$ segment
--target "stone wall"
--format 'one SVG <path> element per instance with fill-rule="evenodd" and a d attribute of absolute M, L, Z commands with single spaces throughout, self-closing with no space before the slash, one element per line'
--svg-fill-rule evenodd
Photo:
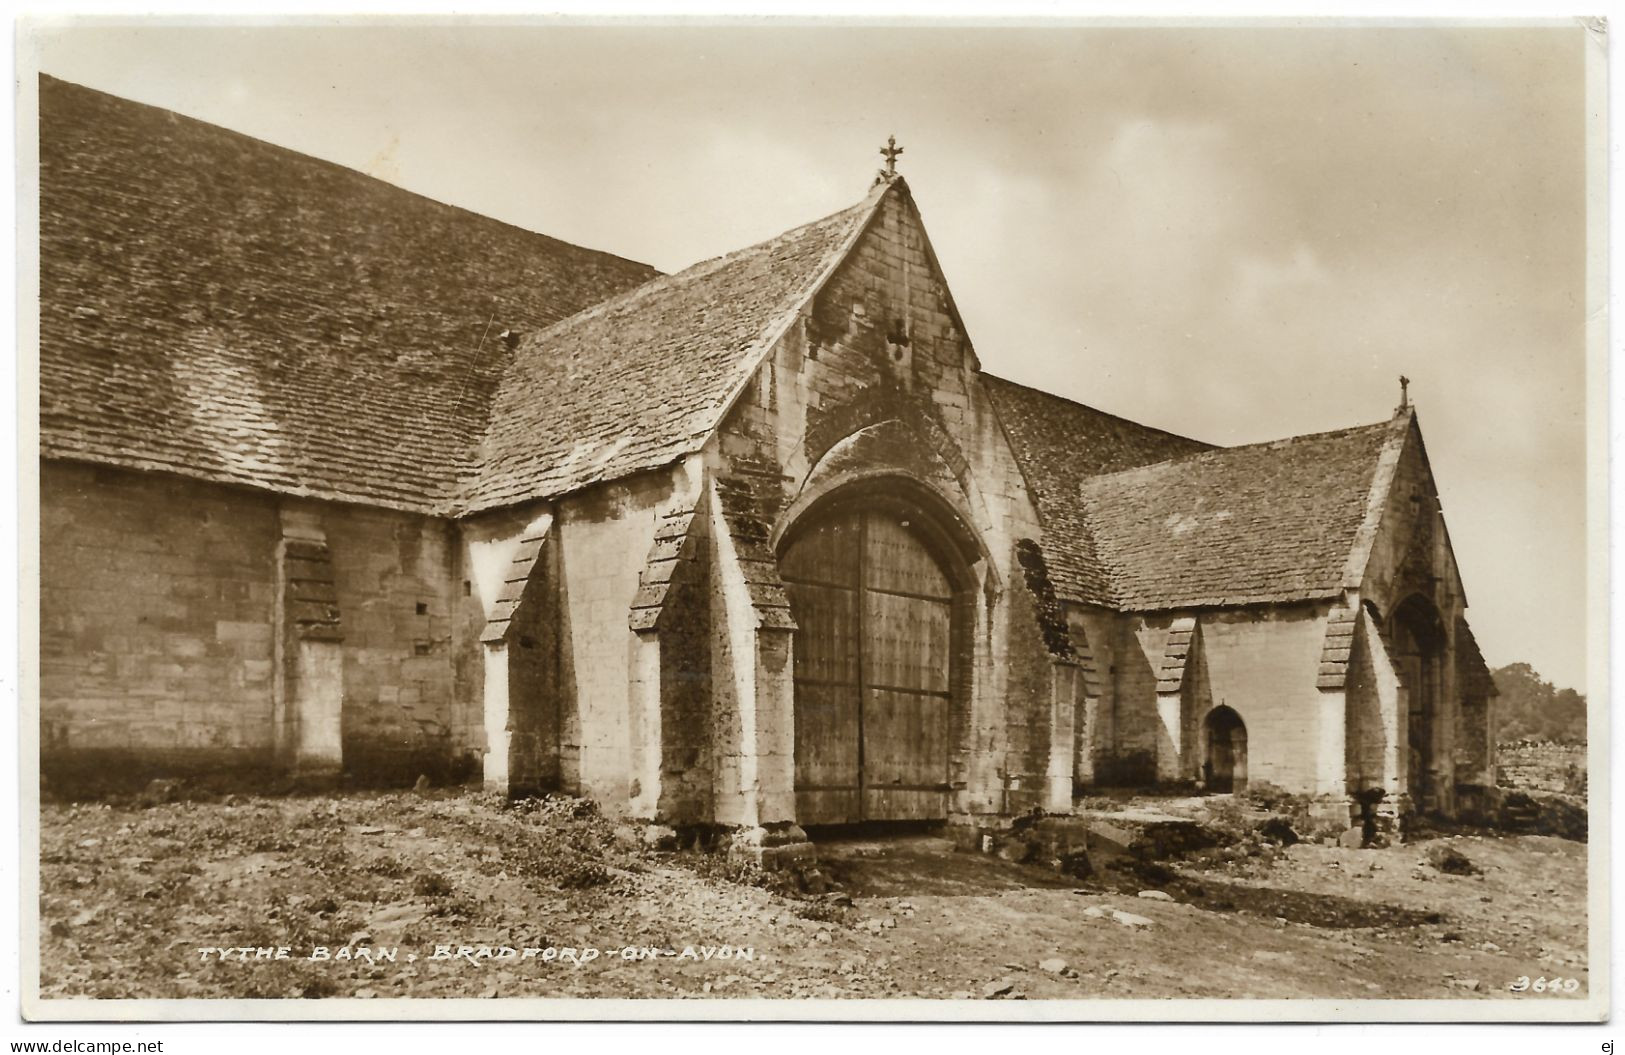
<path fill-rule="evenodd" d="M 569 695 L 561 677 L 562 629 L 558 614 L 560 549 L 544 536 L 522 589 L 504 642 L 510 722 L 510 791 L 558 791 L 562 785 L 560 758 L 561 734 Z"/>
<path fill-rule="evenodd" d="M 1093 706 L 1093 726 L 1084 730 L 1091 762 L 1086 771 L 1080 765 L 1077 782 L 1086 786 L 1144 786 L 1156 782 L 1155 672 L 1130 630 L 1130 622 L 1121 615 L 1106 609 L 1067 605 L 1067 618 L 1074 640 L 1085 643 L 1093 656 L 1098 696 Z M 1132 650 L 1123 649 L 1126 641 Z"/>
<path fill-rule="evenodd" d="M 1055 665 L 1049 658 L 1032 594 L 1017 583 L 1010 589 L 1009 624 L 1001 652 L 996 661 L 995 698 L 1003 704 L 1006 747 L 1002 768 L 1005 775 L 1002 813 L 1020 813 L 1048 806 L 1049 783 L 1047 776 L 1053 736 L 1063 737 L 1070 763 L 1072 734 L 1071 721 L 1059 723 L 1054 712 L 1063 701 L 1056 700 Z M 1072 790 L 1070 764 L 1067 768 L 1066 791 L 1069 806 Z"/>
<path fill-rule="evenodd" d="M 1379 624 L 1369 609 L 1362 608 L 1358 616 L 1346 674 L 1345 691 L 1348 725 L 1345 749 L 1345 772 L 1348 789 L 1352 792 L 1381 787 L 1388 796 L 1397 795 L 1397 758 L 1403 735 L 1398 725 L 1400 687 L 1398 677 L 1381 637 Z"/>
<path fill-rule="evenodd" d="M 55 462 L 42 464 L 40 480 L 40 681 L 42 769 L 53 782 L 108 774 L 223 770 L 272 766 L 276 745 L 273 727 L 275 548 L 279 531 L 276 501 L 260 493 L 188 481 L 180 477 Z"/>
<path fill-rule="evenodd" d="M 162 773 L 214 774 L 236 780 L 264 779 L 293 763 L 284 725 L 293 687 L 278 675 L 278 552 L 285 506 L 322 527 L 331 559 L 342 653 L 343 750 L 346 773 L 364 782 L 409 782 L 425 771 L 447 779 L 467 773 L 484 739 L 475 702 L 458 690 L 454 659 L 453 610 L 464 578 L 448 521 L 341 504 L 291 499 L 164 474 L 51 462 L 41 466 L 41 750 L 44 772 L 67 782 L 112 773 L 130 781 Z"/>
<path fill-rule="evenodd" d="M 440 781 L 473 773 L 482 733 L 475 700 L 456 692 L 454 655 L 470 643 L 455 641 L 452 632 L 457 597 L 452 584 L 462 585 L 454 528 L 448 521 L 397 512 L 325 503 L 321 515 L 331 553 L 343 635 L 343 733 L 345 770 L 366 783 L 409 783 L 425 773 Z"/>
<path fill-rule="evenodd" d="M 1326 709 L 1314 685 L 1325 632 L 1326 605 L 1296 605 L 1229 610 L 1124 614 L 1073 608 L 1068 617 L 1085 630 L 1099 670 L 1100 692 L 1095 725 L 1094 785 L 1135 786 L 1158 782 L 1158 756 L 1177 759 L 1163 780 L 1194 782 L 1201 778 L 1203 721 L 1213 707 L 1228 706 L 1240 714 L 1248 732 L 1247 776 L 1250 781 L 1268 781 L 1294 791 L 1313 793 L 1318 790 Z M 1158 676 L 1174 622 L 1194 617 L 1197 626 L 1177 694 L 1178 720 L 1167 720 L 1158 710 Z"/>
<path fill-rule="evenodd" d="M 1585 794 L 1587 787 L 1587 750 L 1585 744 L 1524 740 L 1496 745 L 1497 785 L 1501 787 L 1531 791 Z"/>
<path fill-rule="evenodd" d="M 1180 734 L 1179 770 L 1183 779 L 1199 779 L 1204 773 L 1206 740 L 1203 721 L 1215 706 L 1223 705 L 1225 700 L 1214 696 L 1213 680 L 1206 652 L 1204 628 L 1198 627 L 1193 637 L 1179 692 Z"/>
<path fill-rule="evenodd" d="M 1456 642 L 1465 619 L 1466 599 L 1418 426 L 1412 418 L 1407 425 L 1402 444 L 1385 455 L 1395 468 L 1358 594 L 1361 603 L 1369 605 L 1377 632 L 1367 636 L 1366 647 L 1382 650 L 1381 664 L 1394 670 L 1394 715 L 1386 719 L 1395 746 L 1382 779 L 1397 809 L 1419 808 L 1453 815 L 1458 761 L 1466 761 L 1460 776 L 1468 781 L 1482 778 L 1489 734 L 1486 710 L 1465 711 Z M 1418 687 L 1406 684 L 1402 637 L 1394 616 L 1413 598 L 1420 598 L 1434 612 L 1445 639 L 1437 659 L 1438 683 L 1434 717 L 1422 738 L 1431 776 L 1429 802 L 1415 802 L 1409 783 L 1411 749 L 1408 713 Z M 1471 736 L 1478 744 L 1464 742 Z"/>
<path fill-rule="evenodd" d="M 1445 626 L 1453 626 L 1466 605 L 1463 588 L 1450 546 L 1437 491 L 1425 454 L 1418 427 L 1412 422 L 1396 460 L 1393 478 L 1381 516 L 1379 530 L 1371 541 L 1369 557 L 1360 590 L 1360 599 L 1374 604 L 1385 619 L 1412 593 L 1421 593 L 1437 607 Z"/>
<path fill-rule="evenodd" d="M 659 630 L 659 668 L 660 742 L 647 746 L 659 754 L 661 799 L 655 816 L 664 822 L 690 824 L 714 819 L 714 761 L 711 731 L 716 711 L 711 659 L 712 566 L 705 516 L 684 515 L 673 519 L 683 530 L 673 541 L 688 552 L 673 561 L 663 602 Z"/>
<path fill-rule="evenodd" d="M 561 676 L 568 687 L 563 705 L 560 758 L 561 780 L 565 789 L 597 798 L 611 811 L 624 811 L 631 798 L 632 759 L 630 687 L 635 636 L 629 625 L 629 615 L 661 514 L 672 503 L 672 481 L 667 474 L 651 473 L 584 491 L 559 503 L 554 535 L 559 545 Z"/>
<path fill-rule="evenodd" d="M 1148 617 L 1118 615 L 1115 620 L 1114 680 L 1115 684 L 1114 721 L 1116 736 L 1113 744 L 1114 764 L 1109 771 L 1109 782 L 1134 785 L 1154 783 L 1157 779 L 1157 760 L 1164 736 L 1157 705 L 1157 677 L 1173 614 Z"/>
<path fill-rule="evenodd" d="M 1199 619 L 1206 694 L 1214 706 L 1226 705 L 1238 712 L 1246 726 L 1248 782 L 1267 781 L 1293 792 L 1314 793 L 1319 789 L 1322 708 L 1316 680 L 1326 628 L 1326 606 L 1304 605 L 1203 614 Z M 1339 770 L 1343 761 L 1341 754 L 1332 764 Z"/>
<path fill-rule="evenodd" d="M 471 740 L 481 751 L 482 778 L 493 791 L 555 790 L 563 786 L 559 755 L 560 731 L 573 695 L 558 672 L 562 663 L 561 627 L 558 616 L 559 570 L 551 507 L 540 502 L 483 514 L 459 521 L 462 587 L 455 610 L 454 675 L 458 699 L 477 702 L 479 731 Z M 517 664 L 509 662 L 523 645 L 516 639 L 527 636 L 545 645 L 552 685 L 536 685 L 538 656 L 520 657 Z M 545 708 L 552 710 L 551 721 L 544 722 L 533 712 Z M 550 724 L 550 736 L 538 727 Z"/>

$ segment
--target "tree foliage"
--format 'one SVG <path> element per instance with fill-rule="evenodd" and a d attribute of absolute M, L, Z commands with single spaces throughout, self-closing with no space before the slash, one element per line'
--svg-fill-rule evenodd
<path fill-rule="evenodd" d="M 1553 684 L 1542 679 L 1529 664 L 1520 662 L 1495 669 L 1492 673 L 1499 693 L 1493 705 L 1497 724 L 1496 742 L 1506 742 L 1526 738 L 1530 739 L 1584 742 L 1586 738 L 1586 697 L 1572 689 L 1556 689 Z"/>

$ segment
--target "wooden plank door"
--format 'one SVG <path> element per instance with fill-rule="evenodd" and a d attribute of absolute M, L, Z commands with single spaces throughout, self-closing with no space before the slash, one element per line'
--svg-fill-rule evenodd
<path fill-rule="evenodd" d="M 799 627 L 795 647 L 795 774 L 798 820 L 802 824 L 839 824 L 864 820 L 935 819 L 947 816 L 952 594 L 947 575 L 911 531 L 907 518 L 880 512 L 851 512 L 828 518 L 803 535 L 786 551 L 780 565 Z"/>
<path fill-rule="evenodd" d="M 949 744 L 952 593 L 948 579 L 934 558 L 910 531 L 907 518 L 874 511 L 863 516 L 862 750 L 865 819 L 898 820 L 946 818 Z"/>
<path fill-rule="evenodd" d="M 781 578 L 785 581 L 798 627 L 794 648 L 794 722 L 795 780 L 798 823 L 813 825 L 851 823 L 862 819 L 860 752 L 861 709 L 859 601 L 860 597 L 861 521 L 856 515 L 825 520 L 797 540 L 781 559 Z"/>

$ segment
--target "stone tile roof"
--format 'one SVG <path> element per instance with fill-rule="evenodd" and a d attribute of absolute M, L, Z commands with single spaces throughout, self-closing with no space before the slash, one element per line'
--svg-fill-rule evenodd
<path fill-rule="evenodd" d="M 707 500 L 702 494 L 700 507 L 685 509 L 680 506 L 664 512 L 654 534 L 654 540 L 639 579 L 639 586 L 629 610 L 629 629 L 639 632 L 658 629 L 678 580 L 702 578 L 703 572 L 697 572 L 704 562 L 703 514 L 699 511 Z M 694 530 L 697 519 L 701 524 L 701 530 Z"/>
<path fill-rule="evenodd" d="M 1358 617 L 1358 610 L 1339 604 L 1329 612 L 1317 674 L 1317 685 L 1318 689 L 1342 691 L 1346 686 L 1348 668 L 1352 652 Z"/>
<path fill-rule="evenodd" d="M 1174 620 L 1170 627 L 1161 662 L 1157 674 L 1157 695 L 1177 694 L 1183 687 L 1189 659 L 1198 623 L 1194 617 L 1186 616 Z"/>
<path fill-rule="evenodd" d="M 1384 451 L 1403 440 L 1411 417 L 1402 413 L 1389 422 L 1203 453 L 1084 480 L 1079 492 L 1096 557 L 1108 574 L 1110 604 L 1123 610 L 1142 611 L 1287 602 L 1335 596 L 1347 585 L 1356 539 L 1371 514 L 1370 495 Z"/>
<path fill-rule="evenodd" d="M 525 600 L 530 587 L 537 564 L 542 560 L 553 522 L 552 514 L 543 514 L 526 526 L 508 566 L 504 569 L 503 580 L 480 640 L 486 643 L 505 643 L 514 626 L 514 620 Z"/>
<path fill-rule="evenodd" d="M 1085 481 L 1096 476 L 1213 449 L 1211 445 L 1117 417 L 1064 398 L 983 373 L 984 387 L 1010 440 L 1044 526 L 1046 555 L 1050 576 L 1063 599 L 1088 603 L 1110 603 L 1108 571 L 1101 566 L 1079 497 Z"/>
<path fill-rule="evenodd" d="M 504 330 L 533 333 L 658 274 L 649 266 L 574 246 L 425 198 L 351 170 L 169 112 L 44 76 L 40 78 L 40 440 L 42 456 L 171 471 L 211 480 L 424 512 L 446 509 L 467 476 L 509 353 Z"/>
<path fill-rule="evenodd" d="M 1044 526 L 1044 551 L 1057 592 L 1065 600 L 1132 611 L 1274 603 L 1329 597 L 1357 582 L 1382 503 L 1371 485 L 1391 469 L 1413 416 L 1408 409 L 1386 423 L 1224 449 L 1122 419 L 1059 397 L 984 374 L 985 387 L 1010 440 Z"/>
<path fill-rule="evenodd" d="M 562 493 L 674 462 L 702 445 L 773 343 L 846 254 L 888 190 L 883 184 L 857 205 L 769 240 L 644 284 L 523 340 L 494 400 L 478 470 L 465 493 L 469 512 Z"/>

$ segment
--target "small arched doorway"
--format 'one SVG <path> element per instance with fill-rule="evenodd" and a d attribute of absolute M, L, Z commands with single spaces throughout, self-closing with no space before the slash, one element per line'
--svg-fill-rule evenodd
<path fill-rule="evenodd" d="M 844 824 L 880 820 L 934 820 L 947 818 L 955 728 L 955 700 L 968 690 L 968 674 L 960 645 L 968 639 L 967 564 L 960 545 L 941 517 L 928 511 L 899 480 L 891 486 L 856 486 L 824 502 L 801 518 L 786 538 L 778 561 L 798 627 L 794 648 L 795 785 L 798 822 L 803 825 Z"/>
<path fill-rule="evenodd" d="M 1395 609 L 1389 628 L 1401 681 L 1406 691 L 1407 709 L 1405 725 L 1407 787 L 1414 807 L 1425 812 L 1439 808 L 1436 757 L 1437 718 L 1442 691 L 1443 657 L 1445 650 L 1445 632 L 1437 608 L 1425 597 L 1414 593 Z"/>
<path fill-rule="evenodd" d="M 1222 705 L 1210 710 L 1204 721 L 1205 758 L 1203 768 L 1206 790 L 1218 793 L 1229 793 L 1245 790 L 1247 779 L 1247 731 L 1240 715 L 1232 708 Z"/>

